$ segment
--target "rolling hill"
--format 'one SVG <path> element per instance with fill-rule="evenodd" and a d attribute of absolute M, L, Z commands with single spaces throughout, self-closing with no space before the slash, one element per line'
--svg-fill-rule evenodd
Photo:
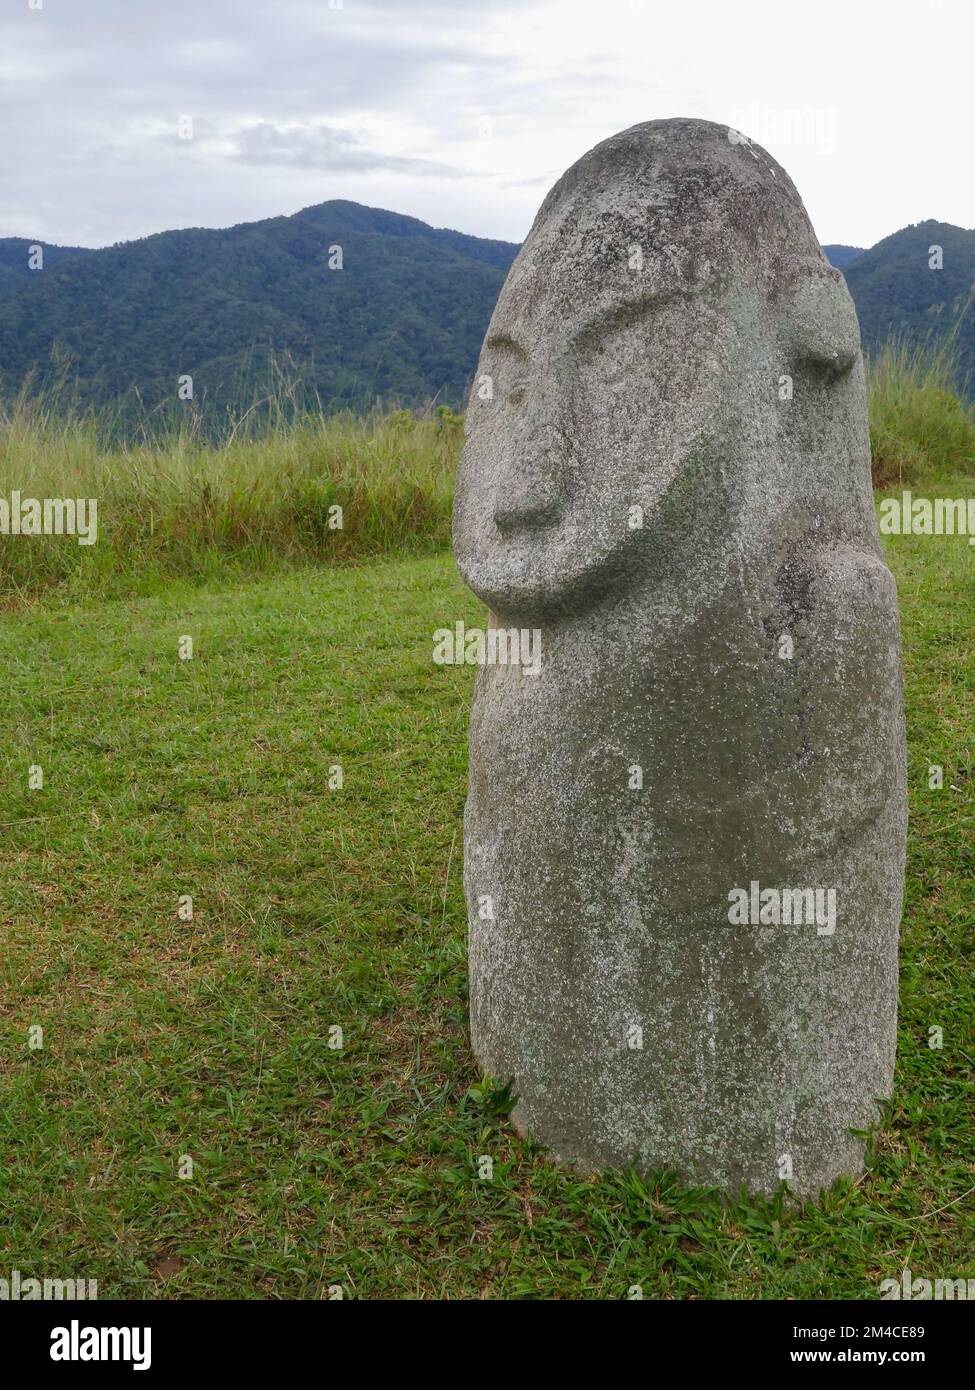
<path fill-rule="evenodd" d="M 271 363 L 281 365 L 303 401 L 361 408 L 375 403 L 463 402 L 487 321 L 518 246 L 433 227 L 410 217 L 345 201 L 329 201 L 294 214 L 219 230 L 193 229 L 167 232 L 100 250 L 46 246 L 43 272 L 27 270 L 28 239 L 0 239 L 0 389 L 12 393 L 29 377 L 35 390 L 66 380 L 80 404 L 107 407 L 124 425 L 174 399 L 180 376 L 192 375 L 194 398 L 217 429 L 229 410 L 238 411 L 284 384 Z M 975 319 L 966 310 L 975 280 L 975 232 L 930 220 L 903 229 L 868 250 L 842 245 L 824 247 L 832 263 L 843 270 L 857 306 L 865 347 L 874 352 L 893 331 L 915 341 L 956 328 L 961 369 L 975 375 Z M 943 247 L 943 269 L 929 269 L 929 247 Z"/>
<path fill-rule="evenodd" d="M 975 286 L 975 231 L 928 219 L 902 229 L 863 252 L 843 270 L 857 309 L 863 342 L 868 352 L 876 351 L 892 333 L 916 343 L 956 331 L 955 350 L 960 372 L 960 387 L 968 376 L 967 393 L 970 397 L 975 379 L 975 317 L 971 301 Z M 941 269 L 932 268 L 932 247 L 941 247 Z"/>
<path fill-rule="evenodd" d="M 858 256 L 862 254 L 863 248 L 856 247 L 839 244 L 830 244 L 821 246 L 823 251 L 830 262 L 834 267 L 843 270 Z"/>
<path fill-rule="evenodd" d="M 24 238 L 0 238 L 0 300 L 25 285 L 31 277 L 43 273 L 29 269 L 29 255 L 32 247 L 41 244 Z M 44 269 L 49 270 L 67 258 L 87 256 L 95 254 L 86 248 L 57 246 L 43 243 Z"/>
<path fill-rule="evenodd" d="M 180 376 L 192 374 L 194 398 L 218 409 L 249 403 L 276 384 L 269 360 L 291 361 L 309 396 L 318 395 L 326 406 L 426 400 L 435 395 L 459 403 L 475 364 L 484 329 L 517 246 L 430 227 L 417 219 L 344 201 L 331 201 L 296 214 L 220 230 L 194 229 L 174 231 L 78 255 L 48 253 L 46 268 L 0 298 L 0 377 L 6 390 L 15 389 L 33 369 L 50 383 L 54 345 L 61 370 L 68 361 L 80 403 L 134 402 L 133 387 L 148 411 L 174 396 Z"/>

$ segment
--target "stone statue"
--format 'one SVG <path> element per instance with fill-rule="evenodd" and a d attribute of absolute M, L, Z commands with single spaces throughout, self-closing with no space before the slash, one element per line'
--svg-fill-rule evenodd
<path fill-rule="evenodd" d="M 906 822 L 906 761 L 898 609 L 894 583 L 881 557 L 871 490 L 863 368 L 856 315 L 842 275 L 827 264 L 791 179 L 766 152 L 726 126 L 683 119 L 643 123 L 602 142 L 570 168 L 547 196 L 507 279 L 488 329 L 469 404 L 454 514 L 454 549 L 464 581 L 489 606 L 488 632 L 538 632 L 540 659 L 533 672 L 517 664 L 518 642 L 485 643 L 472 714 L 465 833 L 473 1049 L 483 1070 L 514 1085 L 514 1125 L 582 1172 L 626 1164 L 733 1191 L 816 1193 L 838 1176 L 862 1170 L 864 1139 L 892 1085 Z"/>

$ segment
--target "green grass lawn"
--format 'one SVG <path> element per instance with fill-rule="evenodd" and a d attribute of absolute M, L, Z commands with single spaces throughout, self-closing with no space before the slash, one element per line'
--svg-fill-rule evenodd
<path fill-rule="evenodd" d="M 902 1006 L 896 1095 L 864 1180 L 834 1189 L 821 1204 L 729 1204 L 670 1180 L 618 1175 L 589 1182 L 559 1170 L 509 1130 L 503 1096 L 480 1085 L 467 1044 L 462 835 L 471 669 L 434 666 L 431 635 L 437 625 L 484 618 L 444 554 L 199 589 L 175 583 L 162 594 L 74 606 L 43 603 L 5 614 L 0 796 L 3 866 L 0 900 L 0 1275 L 97 1278 L 100 1297 L 326 1297 L 339 1284 L 347 1297 L 625 1298 L 634 1284 L 649 1298 L 873 1297 L 886 1276 L 975 1277 L 975 649 L 975 551 L 962 540 L 914 538 L 890 544 L 903 605 L 910 739 L 911 842 L 903 939 Z M 928 763 L 944 766 L 944 788 L 928 789 Z M 493 1181 L 478 1178 L 479 1155 L 494 1157 Z M 43 767 L 44 789 L 28 790 L 30 765 Z M 181 636 L 193 636 L 193 660 L 178 659 Z M 194 898 L 191 923 L 176 912 L 183 894 Z M 943 1028 L 943 1048 L 928 1047 L 929 1028 Z M 192 1178 L 178 1176 L 182 1155 L 193 1157 Z M 34 1025 L 43 1027 L 43 1049 L 28 1046 Z M 343 788 L 328 786 L 334 766 L 343 768 Z"/>

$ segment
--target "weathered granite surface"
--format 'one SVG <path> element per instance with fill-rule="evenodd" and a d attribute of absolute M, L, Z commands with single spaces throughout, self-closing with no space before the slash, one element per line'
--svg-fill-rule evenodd
<path fill-rule="evenodd" d="M 706 121 L 668 120 L 634 126 L 589 151 L 551 190 L 509 275 L 488 329 L 468 412 L 454 516 L 454 550 L 465 581 L 491 608 L 491 625 L 541 629 L 540 674 L 501 664 L 480 667 L 471 724 L 470 787 L 465 819 L 465 881 L 469 907 L 472 1044 L 483 1069 L 515 1086 L 515 1124 L 575 1167 L 675 1168 L 689 1180 L 768 1193 L 784 1178 L 802 1195 L 862 1168 L 863 1142 L 848 1131 L 868 1128 L 892 1082 L 906 819 L 906 773 L 898 610 L 894 583 L 881 558 L 871 494 L 863 370 L 855 312 L 842 275 L 827 264 L 791 179 L 765 151 Z M 834 890 L 835 927 L 730 922 L 729 894 L 751 886 Z"/>

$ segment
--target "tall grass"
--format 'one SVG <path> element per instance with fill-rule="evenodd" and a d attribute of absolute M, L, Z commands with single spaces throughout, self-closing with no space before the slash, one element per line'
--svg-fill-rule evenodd
<path fill-rule="evenodd" d="M 0 496 L 98 498 L 98 543 L 87 548 L 66 537 L 0 536 L 0 601 L 21 598 L 58 586 L 67 599 L 154 589 L 174 575 L 205 580 L 251 574 L 303 562 L 341 562 L 383 553 L 433 549 L 448 543 L 454 476 L 462 438 L 462 420 L 445 408 L 357 416 L 303 410 L 292 387 L 283 379 L 281 395 L 262 400 L 226 428 L 220 441 L 206 436 L 199 413 L 150 418 L 130 443 L 120 442 L 113 420 L 80 413 L 60 400 L 24 391 L 8 408 L 0 407 Z M 951 339 L 917 348 L 895 338 L 868 365 L 868 397 L 874 486 L 879 489 L 898 486 L 975 485 L 975 410 L 961 398 Z M 341 508 L 342 529 L 335 528 L 335 507 Z"/>
<path fill-rule="evenodd" d="M 904 485 L 926 486 L 934 481 L 975 476 L 975 412 L 962 395 L 968 384 L 959 380 L 953 350 L 953 336 L 914 347 L 895 335 L 868 365 L 868 398 L 873 484 L 878 489 Z"/>
<path fill-rule="evenodd" d="M 461 442 L 461 420 L 445 408 L 417 416 L 408 411 L 360 417 L 283 410 L 254 429 L 245 416 L 219 444 L 207 440 L 190 422 L 126 445 L 107 446 L 94 416 L 63 415 L 24 395 L 0 417 L 0 496 L 98 498 L 98 541 L 88 548 L 65 536 L 0 536 L 0 596 L 26 595 L 54 585 L 66 586 L 70 596 L 152 588 L 174 575 L 203 579 L 254 572 L 305 561 L 339 561 L 386 552 L 431 549 L 448 543 L 454 472 Z"/>

